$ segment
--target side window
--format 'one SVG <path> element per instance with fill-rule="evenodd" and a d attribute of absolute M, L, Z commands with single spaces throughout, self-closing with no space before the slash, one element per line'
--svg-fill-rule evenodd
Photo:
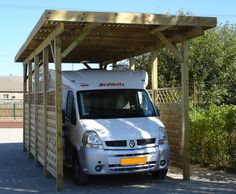
<path fill-rule="evenodd" d="M 75 113 L 75 112 L 74 97 L 72 91 L 69 91 L 67 97 L 66 113 L 66 117 L 70 119 L 71 120 L 73 116 Z"/>

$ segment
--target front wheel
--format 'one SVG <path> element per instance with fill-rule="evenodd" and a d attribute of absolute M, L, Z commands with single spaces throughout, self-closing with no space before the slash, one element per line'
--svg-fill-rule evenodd
<path fill-rule="evenodd" d="M 73 158 L 73 175 L 75 184 L 80 185 L 84 185 L 88 183 L 88 175 L 84 174 L 81 168 L 77 154 L 75 154 Z"/>
<path fill-rule="evenodd" d="M 167 175 L 168 169 L 162 169 L 164 170 L 160 170 L 158 171 L 152 172 L 152 176 L 154 177 L 162 180 L 165 179 L 166 175 Z"/>

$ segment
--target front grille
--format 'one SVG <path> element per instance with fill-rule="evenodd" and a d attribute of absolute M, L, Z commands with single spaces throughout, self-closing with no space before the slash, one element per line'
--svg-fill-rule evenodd
<path fill-rule="evenodd" d="M 155 138 L 152 138 L 148 139 L 138 139 L 137 141 L 137 145 L 141 146 L 140 145 L 154 144 L 156 139 Z"/>
<path fill-rule="evenodd" d="M 120 140 L 116 141 L 108 141 L 104 142 L 106 143 L 106 146 L 115 147 L 126 147 L 127 145 L 127 144 L 126 140 Z"/>
<path fill-rule="evenodd" d="M 109 147 L 127 147 L 127 146 L 129 147 L 127 142 L 129 142 L 129 140 L 118 140 L 114 141 L 105 141 L 106 146 Z M 150 144 L 155 144 L 156 138 L 150 138 L 148 139 L 140 139 L 134 140 L 136 145 L 139 146 L 144 146 Z"/>

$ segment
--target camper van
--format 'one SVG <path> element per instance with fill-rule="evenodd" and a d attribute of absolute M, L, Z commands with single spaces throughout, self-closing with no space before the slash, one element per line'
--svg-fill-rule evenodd
<path fill-rule="evenodd" d="M 148 74 L 144 71 L 137 71 L 125 70 L 121 71 L 115 70 L 93 70 L 66 71 L 62 71 L 62 90 L 63 112 L 64 164 L 72 164 L 74 179 L 76 184 L 87 184 L 89 175 L 105 175 L 137 173 L 142 173 L 147 172 L 158 178 L 164 178 L 168 172 L 169 154 L 169 148 L 166 131 L 164 126 L 160 119 L 158 112 L 151 100 L 146 88 L 148 81 Z"/>

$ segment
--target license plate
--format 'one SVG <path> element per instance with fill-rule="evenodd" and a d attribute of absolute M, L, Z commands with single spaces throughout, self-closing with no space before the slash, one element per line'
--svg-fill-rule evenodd
<path fill-rule="evenodd" d="M 120 159 L 120 164 L 123 165 L 129 165 L 142 164 L 146 164 L 147 160 L 147 158 L 145 157 L 137 157 L 135 158 L 124 158 Z"/>

